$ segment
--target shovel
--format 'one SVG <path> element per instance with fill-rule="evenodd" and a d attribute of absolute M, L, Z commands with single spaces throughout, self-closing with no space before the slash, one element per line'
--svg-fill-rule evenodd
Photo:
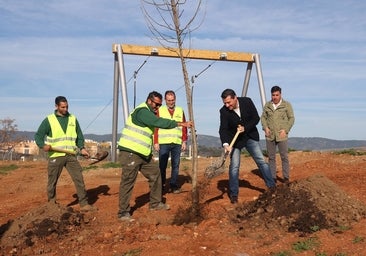
<path fill-rule="evenodd" d="M 223 153 L 219 160 L 213 163 L 209 166 L 206 169 L 204 174 L 206 178 L 211 179 L 222 174 L 225 170 L 224 165 L 229 152 L 224 152 L 226 153 Z M 232 148 L 232 147 L 238 137 L 238 135 L 242 132 L 239 130 L 238 129 L 232 140 L 229 146 Z"/>
<path fill-rule="evenodd" d="M 108 151 L 103 151 L 101 152 L 97 152 L 95 156 L 91 156 L 90 159 L 94 160 L 96 160 L 91 163 L 88 165 L 92 165 L 97 163 L 105 159 L 108 155 L 109 154 Z M 85 155 L 80 154 L 80 152 L 76 151 L 77 152 L 68 150 L 65 149 L 52 147 L 51 150 L 52 151 L 56 152 L 69 154 L 72 155 L 80 155 L 87 158 Z"/>

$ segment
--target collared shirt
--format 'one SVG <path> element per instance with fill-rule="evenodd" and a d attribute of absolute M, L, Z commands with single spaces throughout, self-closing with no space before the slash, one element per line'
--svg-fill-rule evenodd
<path fill-rule="evenodd" d="M 282 99 L 281 99 L 278 104 L 276 104 L 272 102 L 272 107 L 273 105 L 274 110 L 276 110 L 278 106 L 282 103 Z"/>

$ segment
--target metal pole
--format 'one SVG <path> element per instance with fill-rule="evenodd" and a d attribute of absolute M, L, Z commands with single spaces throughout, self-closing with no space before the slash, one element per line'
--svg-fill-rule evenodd
<path fill-rule="evenodd" d="M 242 95 L 241 95 L 242 97 L 247 96 L 247 94 L 250 78 L 251 73 L 252 69 L 252 62 L 248 62 L 246 72 L 244 81 L 243 86 Z"/>
<path fill-rule="evenodd" d="M 120 44 L 119 44 L 117 48 L 118 52 L 118 60 L 119 68 L 120 80 L 122 95 L 122 100 L 124 119 L 124 123 L 126 123 L 129 113 L 128 103 L 127 92 L 126 79 L 125 74 L 123 57 L 122 52 L 122 48 Z"/>
<path fill-rule="evenodd" d="M 256 66 L 257 74 L 257 76 L 259 87 L 261 99 L 262 107 L 263 108 L 266 102 L 266 97 L 265 92 L 263 79 L 261 66 L 260 61 L 260 57 L 258 53 L 254 54 L 254 58 Z"/>
<path fill-rule="evenodd" d="M 113 101 L 113 106 L 112 129 L 112 134 L 111 157 L 111 161 L 116 163 L 117 159 L 116 155 L 117 151 L 117 143 L 118 137 L 117 139 L 118 116 L 118 112 L 119 84 L 120 80 L 122 91 L 122 100 L 124 119 L 125 124 L 128 117 L 129 110 L 128 109 L 128 104 L 126 84 L 124 67 L 122 53 L 121 45 L 117 45 L 117 55 L 115 52 L 114 73 L 114 78 Z"/>
<path fill-rule="evenodd" d="M 112 126 L 112 132 L 111 153 L 111 159 L 112 163 L 117 161 L 116 155 L 117 149 L 117 142 L 118 116 L 118 108 L 119 88 L 119 79 L 118 62 L 118 58 L 116 52 L 114 55 L 114 73 L 113 94 L 113 105 Z"/>

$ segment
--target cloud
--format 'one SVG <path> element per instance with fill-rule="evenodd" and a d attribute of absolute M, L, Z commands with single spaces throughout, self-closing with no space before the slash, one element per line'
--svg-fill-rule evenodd
<path fill-rule="evenodd" d="M 366 139 L 360 116 L 364 115 L 366 93 L 363 89 L 366 79 L 364 69 L 366 58 L 366 23 L 363 12 L 366 2 L 358 1 L 334 1 L 330 4 L 326 2 L 310 1 L 299 3 L 291 1 L 230 1 L 208 0 L 206 4 L 206 12 L 204 21 L 200 28 L 193 32 L 191 40 L 193 49 L 204 49 L 258 53 L 260 57 L 266 96 L 269 99 L 269 87 L 278 83 L 283 89 L 283 96 L 293 104 L 296 116 L 293 135 L 301 136 L 352 139 Z M 80 122 L 88 131 L 99 134 L 111 133 L 112 111 L 114 58 L 112 51 L 112 43 L 147 45 L 158 45 L 151 39 L 142 14 L 139 1 L 122 1 L 114 0 L 103 2 L 95 0 L 81 1 L 25 1 L 16 0 L 0 2 L 0 13 L 3 18 L 0 27 L 0 54 L 2 58 L 0 65 L 0 118 L 8 117 L 16 119 L 20 130 L 36 130 L 39 121 L 52 110 L 54 97 L 58 95 L 65 95 L 70 100 L 70 111 L 75 112 Z M 201 134 L 218 135 L 218 110 L 221 106 L 220 92 L 226 88 L 232 88 L 241 94 L 247 63 L 237 63 L 188 60 L 187 65 L 190 77 L 198 75 L 193 86 L 193 99 L 197 132 Z M 179 59 L 125 55 L 124 60 L 130 110 L 134 102 L 141 103 L 152 89 L 162 92 L 168 89 L 177 90 L 178 104 L 186 108 L 186 97 Z M 255 65 L 252 71 L 248 93 L 260 112 L 261 105 Z M 119 120 L 119 130 L 123 125 L 121 109 Z M 135 80 L 132 76 L 141 67 Z"/>

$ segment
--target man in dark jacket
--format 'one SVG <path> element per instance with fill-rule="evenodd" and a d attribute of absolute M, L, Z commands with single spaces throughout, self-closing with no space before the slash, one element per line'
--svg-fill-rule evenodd
<path fill-rule="evenodd" d="M 223 101 L 224 105 L 220 110 L 220 125 L 219 132 L 221 141 L 226 152 L 229 152 L 231 161 L 229 168 L 229 193 L 230 201 L 234 204 L 238 202 L 239 184 L 239 174 L 241 150 L 244 148 L 249 152 L 259 169 L 268 188 L 275 188 L 275 183 L 272 177 L 269 165 L 265 162 L 264 157 L 259 144 L 259 134 L 256 126 L 260 120 L 256 107 L 250 98 L 246 97 L 237 97 L 235 91 L 231 89 L 227 89 L 222 92 L 221 97 Z M 238 137 L 232 148 L 230 147 L 230 143 L 238 130 L 241 132 Z"/>

